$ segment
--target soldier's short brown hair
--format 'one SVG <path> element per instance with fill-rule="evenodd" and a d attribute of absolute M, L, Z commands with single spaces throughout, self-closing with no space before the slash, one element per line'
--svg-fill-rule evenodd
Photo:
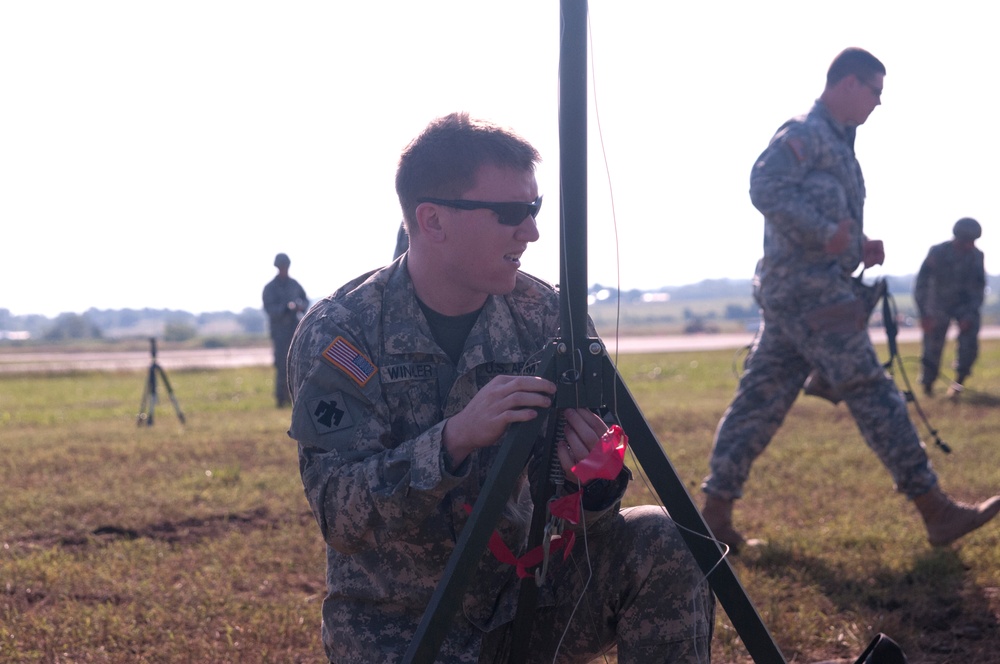
<path fill-rule="evenodd" d="M 860 81 L 869 82 L 876 73 L 886 75 L 886 69 L 882 62 L 869 52 L 863 49 L 855 47 L 851 47 L 844 50 L 835 57 L 828 70 L 827 77 L 827 86 L 833 86 L 847 76 L 854 74 Z"/>
<path fill-rule="evenodd" d="M 536 149 L 512 130 L 487 121 L 470 118 L 466 112 L 448 114 L 434 120 L 403 150 L 398 163 L 395 185 L 408 231 L 415 226 L 416 200 L 421 197 L 458 198 L 475 185 L 475 179 L 480 166 L 487 165 L 532 173 L 541 157 Z"/>

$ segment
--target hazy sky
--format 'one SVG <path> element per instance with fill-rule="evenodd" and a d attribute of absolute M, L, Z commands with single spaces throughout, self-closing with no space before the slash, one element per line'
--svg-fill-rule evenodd
<path fill-rule="evenodd" d="M 559 4 L 556 0 L 340 2 L 34 0 L 0 3 L 0 307 L 17 314 L 151 307 L 203 312 L 258 307 L 277 251 L 291 255 L 291 271 L 313 300 L 390 259 L 400 214 L 392 183 L 399 150 L 434 117 L 461 109 L 511 126 L 539 147 L 544 160 L 537 179 L 547 202 L 539 218 L 542 239 L 524 255 L 523 269 L 555 282 L 558 276 L 558 115 Z M 857 150 L 868 183 L 865 231 L 886 242 L 885 274 L 913 274 L 931 244 L 948 239 L 952 223 L 963 215 L 982 221 L 988 272 L 1000 267 L 998 131 L 993 78 L 1000 54 L 994 23 L 981 2 L 878 2 L 871 0 L 819 4 L 772 0 L 717 2 L 591 0 L 589 281 L 628 289 L 687 284 L 709 278 L 749 278 L 761 250 L 762 221 L 747 198 L 749 168 L 783 120 L 807 111 L 821 91 L 829 60 L 846 45 L 868 48 L 887 65 L 883 103 L 859 131 Z"/>

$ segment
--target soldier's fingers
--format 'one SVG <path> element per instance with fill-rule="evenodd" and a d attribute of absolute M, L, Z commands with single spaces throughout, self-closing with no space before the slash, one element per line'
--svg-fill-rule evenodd
<path fill-rule="evenodd" d="M 601 437 L 608 427 L 595 414 L 585 411 L 570 409 L 563 412 L 566 419 L 565 435 L 567 440 L 578 452 L 578 458 L 583 458 L 580 453 L 584 456 L 597 445 Z"/>
<path fill-rule="evenodd" d="M 572 475 L 572 468 L 578 461 L 568 442 L 564 441 L 557 441 L 557 454 L 561 466 L 566 474 L 575 480 L 575 476 Z"/>
<path fill-rule="evenodd" d="M 608 426 L 600 416 L 590 410 L 589 409 L 567 409 L 563 411 L 568 417 L 568 421 L 572 423 L 575 429 L 583 430 L 588 429 L 596 434 L 598 438 L 604 434 L 607 430 Z"/>
<path fill-rule="evenodd" d="M 534 376 L 516 376 L 502 375 L 492 379 L 485 389 L 490 388 L 506 393 L 511 393 L 520 391 L 550 394 L 554 394 L 556 390 L 555 384 L 543 378 Z"/>

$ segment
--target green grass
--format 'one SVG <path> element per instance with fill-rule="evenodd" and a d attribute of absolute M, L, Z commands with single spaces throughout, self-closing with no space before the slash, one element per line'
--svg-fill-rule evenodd
<path fill-rule="evenodd" d="M 738 501 L 734 521 L 746 536 L 766 540 L 766 546 L 749 549 L 733 560 L 734 568 L 788 661 L 806 662 L 858 656 L 874 633 L 882 630 L 903 644 L 911 662 L 995 662 L 1000 649 L 1000 523 L 991 524 L 963 539 L 959 545 L 937 551 L 928 545 L 920 519 L 911 504 L 893 490 L 891 478 L 864 443 L 844 404 L 837 406 L 813 397 L 800 397 L 768 449 L 753 468 L 744 499 Z M 744 359 L 733 352 L 665 354 L 623 358 L 619 368 L 675 467 L 700 506 L 699 484 L 705 473 L 714 430 L 736 387 L 734 361 Z M 1000 344 L 988 342 L 961 402 L 917 397 L 928 419 L 954 451 L 947 456 L 934 447 L 921 420 L 915 420 L 946 492 L 959 499 L 978 500 L 1000 491 L 1000 411 Z M 727 619 L 720 620 L 713 648 L 715 662 L 750 661 Z M 901 346 L 907 377 L 918 380 L 917 347 Z M 633 501 L 649 502 L 649 491 L 641 481 L 633 484 Z"/>
<path fill-rule="evenodd" d="M 3 377 L 0 382 L 0 628 L 0 662 L 311 662 L 323 659 L 318 636 L 319 607 L 324 591 L 323 545 L 299 484 L 295 444 L 286 436 L 288 412 L 273 408 L 272 369 L 259 368 L 213 372 L 171 372 L 170 379 L 187 422 L 183 427 L 164 393 L 153 426 L 136 426 L 145 376 L 139 373 Z"/>
<path fill-rule="evenodd" d="M 163 393 L 154 426 L 136 426 L 145 372 L 0 377 L 0 662 L 322 662 L 318 614 L 324 591 L 324 547 L 301 492 L 294 444 L 286 435 L 289 411 L 274 409 L 270 367 L 214 371 L 171 371 L 170 380 L 188 422 L 182 426 Z M 734 517 L 745 534 L 768 542 L 733 559 L 734 568 L 789 663 L 855 658 L 874 633 L 882 630 L 901 642 L 913 663 L 994 662 L 1000 649 L 1000 524 L 991 524 L 951 548 L 931 549 L 913 507 L 892 490 L 890 477 L 865 446 L 845 408 L 803 396 L 757 465 Z M 735 367 L 743 358 L 734 351 L 621 356 L 618 367 L 675 467 L 697 501 L 715 427 L 736 386 Z M 962 402 L 921 399 L 921 407 L 955 452 L 929 451 L 946 491 L 961 499 L 980 499 L 1000 489 L 1000 342 L 987 342 Z M 713 662 L 746 662 L 746 651 L 721 610 L 713 646 Z M 627 500 L 650 501 L 640 472 Z M 915 347 L 902 346 L 908 373 L 916 381 Z"/>

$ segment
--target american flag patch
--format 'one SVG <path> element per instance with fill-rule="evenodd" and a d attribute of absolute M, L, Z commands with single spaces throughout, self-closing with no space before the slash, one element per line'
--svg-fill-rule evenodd
<path fill-rule="evenodd" d="M 346 339 L 338 336 L 323 352 L 322 357 L 329 362 L 346 373 L 360 386 L 364 386 L 376 372 L 376 367 Z"/>

